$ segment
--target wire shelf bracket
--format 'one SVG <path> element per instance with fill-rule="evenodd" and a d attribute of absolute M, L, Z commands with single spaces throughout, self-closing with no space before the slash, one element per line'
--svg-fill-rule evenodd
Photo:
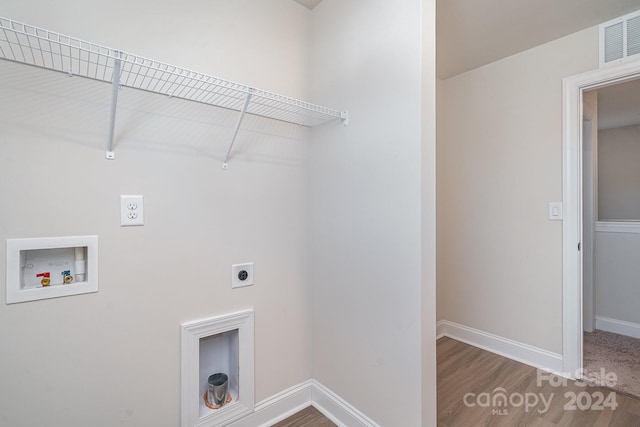
<path fill-rule="evenodd" d="M 114 65 L 112 77 L 112 97 L 110 111 L 109 128 L 106 152 L 106 159 L 112 160 L 115 159 L 115 153 L 113 149 L 114 144 L 115 124 L 118 96 L 120 85 L 120 79 L 121 61 L 119 58 L 119 52 L 115 52 L 116 56 L 114 60 Z"/>
<path fill-rule="evenodd" d="M 231 142 L 226 154 L 222 165 L 223 169 L 228 169 L 228 162 L 231 152 L 233 146 L 235 141 L 245 114 L 249 105 L 252 95 L 252 91 L 246 94 L 245 101 L 241 110 L 236 124 Z"/>
<path fill-rule="evenodd" d="M 348 113 L 280 95 L 165 63 L 29 25 L 0 16 L 0 59 L 65 73 L 70 76 L 78 76 L 112 84 L 112 91 L 107 140 L 106 159 L 115 159 L 114 146 L 118 88 L 128 87 L 240 112 L 231 143 L 224 159 L 223 168 L 227 169 L 232 149 L 245 114 L 249 114 L 308 127 L 316 126 L 338 118 L 347 126 L 349 120 Z"/>

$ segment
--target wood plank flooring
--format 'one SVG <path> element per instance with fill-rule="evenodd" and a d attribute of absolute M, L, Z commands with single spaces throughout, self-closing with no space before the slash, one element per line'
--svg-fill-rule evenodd
<path fill-rule="evenodd" d="M 316 409 L 312 406 L 310 406 L 282 421 L 274 425 L 273 427 L 335 427 L 337 426 Z"/>
<path fill-rule="evenodd" d="M 541 373 L 535 368 L 445 337 L 437 341 L 438 427 L 512 427 L 516 426 L 547 427 L 640 427 L 640 400 L 599 387 L 586 386 L 545 373 Z M 273 427 L 336 427 L 333 423 L 311 406 L 279 423 Z M 617 407 L 613 409 L 608 405 L 615 402 Z M 499 400 L 500 396 L 506 396 L 506 402 Z"/>
<path fill-rule="evenodd" d="M 525 426 L 550 427 L 555 426 L 596 427 L 640 427 L 640 401 L 604 388 L 580 385 L 573 381 L 565 380 L 546 373 L 539 374 L 537 369 L 445 337 L 437 341 L 438 385 L 438 426 L 444 427 Z M 499 395 L 507 396 L 506 406 L 501 406 Z M 614 402 L 618 404 L 616 410 L 606 406 Z"/>

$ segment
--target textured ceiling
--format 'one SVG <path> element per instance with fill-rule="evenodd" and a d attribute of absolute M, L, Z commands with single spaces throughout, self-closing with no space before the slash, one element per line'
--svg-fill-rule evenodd
<path fill-rule="evenodd" d="M 446 78 L 495 61 L 595 25 L 640 9 L 640 0 L 437 0 L 437 74 L 439 78 Z"/>

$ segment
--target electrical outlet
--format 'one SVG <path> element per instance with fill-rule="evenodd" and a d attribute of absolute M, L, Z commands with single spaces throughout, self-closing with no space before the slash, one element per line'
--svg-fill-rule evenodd
<path fill-rule="evenodd" d="M 140 226 L 144 225 L 144 216 L 143 195 L 121 195 L 121 226 Z"/>
<path fill-rule="evenodd" d="M 253 285 L 253 263 L 246 263 L 242 264 L 232 264 L 232 288 L 244 287 Z"/>

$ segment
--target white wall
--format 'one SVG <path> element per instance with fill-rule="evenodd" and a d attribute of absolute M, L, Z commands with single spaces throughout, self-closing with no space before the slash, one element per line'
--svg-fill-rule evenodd
<path fill-rule="evenodd" d="M 640 310 L 638 310 L 638 301 L 640 301 L 640 262 L 640 226 L 636 224 L 626 226 L 628 232 L 610 232 L 600 231 L 596 232 L 594 271 L 595 277 L 595 316 L 621 321 L 634 323 L 640 326 Z"/>
<path fill-rule="evenodd" d="M 255 365 L 257 402 L 311 377 L 311 306 L 307 266 L 308 231 L 306 170 L 308 134 L 297 126 L 247 117 L 227 172 L 220 168 L 237 114 L 127 89 L 121 90 L 117 122 L 116 161 L 104 160 L 111 86 L 0 61 L 0 198 L 0 241 L 11 238 L 98 234 L 100 241 L 100 292 L 93 294 L 0 306 L 0 426 L 177 426 L 179 422 L 180 323 L 251 307 L 256 309 Z M 40 26 L 295 97 L 306 97 L 311 12 L 289 0 L 137 1 L 112 0 L 87 2 L 63 1 L 3 2 L 3 15 Z M 119 194 L 144 194 L 146 225 L 137 229 L 119 227 Z M 254 261 L 256 286 L 235 290 L 230 289 L 231 263 Z M 5 244 L 0 244 L 0 260 L 5 260 Z M 5 261 L 0 261 L 0 277 L 5 277 Z"/>
<path fill-rule="evenodd" d="M 640 220 L 640 167 L 640 125 L 602 130 L 598 132 L 598 193 L 599 215 L 600 220 Z"/>
<path fill-rule="evenodd" d="M 422 236 L 421 245 L 422 256 L 421 275 L 422 288 L 421 293 L 422 331 L 422 427 L 436 425 L 437 405 L 437 381 L 435 340 L 436 330 L 436 193 L 436 84 L 435 65 L 436 38 L 435 33 L 436 23 L 435 0 L 422 0 L 422 141 L 421 152 L 422 156 L 421 175 L 421 210 L 422 214 L 421 231 Z"/>
<path fill-rule="evenodd" d="M 596 223 L 594 269 L 595 312 L 598 329 L 621 333 L 628 333 L 623 330 L 618 330 L 616 321 L 628 322 L 640 325 L 640 313 L 637 308 L 637 302 L 640 297 L 640 287 L 638 279 L 640 275 L 640 268 L 637 261 L 640 251 L 640 227 L 637 222 L 610 223 L 606 220 L 640 220 L 640 197 L 638 197 L 638 187 L 640 183 L 640 176 L 637 165 L 640 160 L 640 126 L 625 126 L 598 131 L 598 209 L 601 222 Z M 612 233 L 611 227 L 617 231 Z M 611 319 L 615 322 L 611 326 Z M 640 331 L 640 326 L 635 327 Z"/>
<path fill-rule="evenodd" d="M 562 200 L 561 90 L 562 78 L 598 67 L 598 33 L 595 27 L 571 35 L 440 82 L 438 86 L 437 199 L 438 318 L 454 322 L 556 353 L 562 353 L 562 222 L 547 220 L 548 202 Z"/>
<path fill-rule="evenodd" d="M 138 0 L 134 2 L 97 0 L 82 2 L 71 0 L 46 1 L 40 0 L 5 0 L 3 4 L 2 16 L 100 44 L 108 46 L 263 89 L 294 97 L 306 98 L 308 75 L 302 71 L 308 64 L 311 11 L 285 0 L 256 2 L 251 0 L 210 0 L 167 1 Z"/>
<path fill-rule="evenodd" d="M 313 98 L 326 105 L 345 107 L 350 112 L 350 124 L 346 129 L 337 123 L 314 129 L 312 140 L 310 181 L 311 185 L 313 321 L 313 377 L 352 404 L 382 426 L 421 426 L 421 208 L 421 45 L 421 2 L 417 0 L 394 2 L 379 0 L 365 2 L 357 1 L 324 0 L 314 11 L 314 41 L 312 52 Z M 433 5 L 425 1 L 427 21 L 425 31 L 433 31 Z M 434 331 L 427 331 L 424 349 L 434 351 Z M 432 89 L 425 89 L 425 104 L 433 101 Z M 425 137 L 426 150 L 433 150 L 433 137 Z M 433 209 L 433 201 L 426 199 L 424 209 Z M 432 241 L 433 235 L 428 230 L 424 241 Z M 433 392 L 434 382 L 425 386 Z M 427 46 L 425 55 L 434 55 Z M 432 58 L 424 62 L 432 67 Z M 425 76 L 434 74 L 430 67 Z"/>

